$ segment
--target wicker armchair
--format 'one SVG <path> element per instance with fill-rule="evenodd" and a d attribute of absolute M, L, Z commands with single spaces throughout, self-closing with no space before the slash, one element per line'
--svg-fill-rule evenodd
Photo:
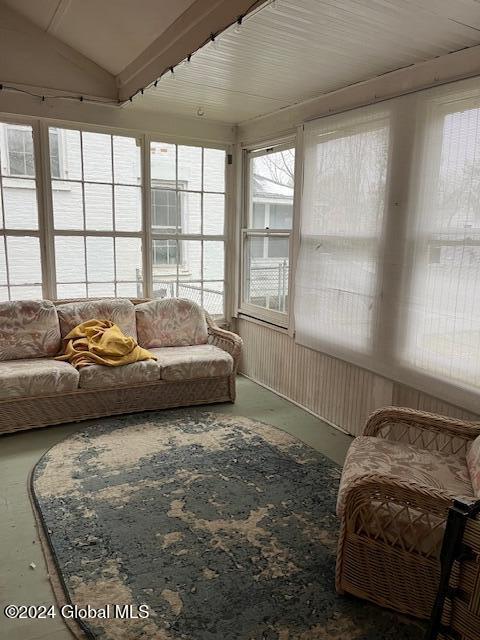
<path fill-rule="evenodd" d="M 368 420 L 362 436 L 355 439 L 347 455 L 339 492 L 337 511 L 342 521 L 337 559 L 336 587 L 339 593 L 346 592 L 400 612 L 423 618 L 429 618 L 438 588 L 440 573 L 440 555 L 448 510 L 456 496 L 468 501 L 475 500 L 466 457 L 471 443 L 480 433 L 480 424 L 409 409 L 391 407 L 375 411 Z"/>

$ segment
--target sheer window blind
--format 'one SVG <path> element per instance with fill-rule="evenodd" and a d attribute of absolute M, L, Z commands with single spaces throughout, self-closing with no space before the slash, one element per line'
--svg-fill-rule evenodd
<path fill-rule="evenodd" d="M 295 278 L 295 325 L 297 342 L 367 368 L 451 402 L 478 409 L 480 386 L 480 83 L 477 79 L 387 101 L 379 105 L 325 118 L 304 125 L 304 181 L 301 199 L 300 240 Z"/>
<path fill-rule="evenodd" d="M 421 182 L 409 223 L 407 241 L 406 279 L 402 304 L 402 327 L 404 331 L 398 354 L 403 364 L 458 384 L 472 386 L 480 391 L 480 94 L 459 100 L 433 101 L 429 106 L 425 123 L 422 160 L 420 168 Z"/>
<path fill-rule="evenodd" d="M 371 352 L 379 310 L 381 243 L 384 220 L 386 185 L 390 138 L 389 113 L 379 109 L 325 119 L 305 125 L 304 185 L 302 203 L 300 251 L 296 274 L 295 321 L 297 340 L 310 347 L 345 354 L 351 351 L 367 354 Z"/>

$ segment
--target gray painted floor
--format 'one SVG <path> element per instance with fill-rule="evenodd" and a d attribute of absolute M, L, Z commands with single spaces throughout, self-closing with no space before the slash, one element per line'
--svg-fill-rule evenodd
<path fill-rule="evenodd" d="M 89 422 L 46 428 L 0 437 L 0 640 L 71 640 L 72 636 L 58 615 L 55 619 L 33 621 L 23 620 L 9 620 L 4 616 L 3 609 L 6 604 L 54 604 L 54 599 L 37 535 L 27 489 L 27 481 L 29 473 L 44 451 L 69 434 L 81 429 Z M 349 437 L 287 401 L 241 376 L 238 380 L 238 396 L 235 405 L 223 404 L 207 408 L 213 411 L 244 416 L 274 425 L 292 434 L 341 464 L 350 441 Z M 29 567 L 32 561 L 36 566 L 35 570 Z"/>

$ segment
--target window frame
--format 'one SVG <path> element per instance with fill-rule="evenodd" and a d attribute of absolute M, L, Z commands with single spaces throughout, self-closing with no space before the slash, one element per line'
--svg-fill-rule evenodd
<path fill-rule="evenodd" d="M 201 285 L 201 306 L 203 306 L 204 291 L 209 288 L 204 284 L 223 282 L 223 316 L 215 316 L 216 322 L 222 322 L 231 318 L 231 304 L 228 294 L 227 280 L 230 269 L 228 258 L 230 204 L 229 199 L 229 192 L 231 181 L 228 169 L 231 146 L 197 141 L 186 141 L 168 136 L 150 136 L 146 139 L 145 150 L 145 176 L 148 170 L 148 186 L 146 183 L 146 214 L 145 218 L 147 243 L 152 249 L 149 253 L 151 263 L 149 272 L 152 279 L 150 285 L 151 297 L 153 297 L 153 240 L 171 240 L 177 242 L 177 255 L 176 274 L 168 274 L 171 278 L 176 297 L 181 283 L 180 277 L 184 271 L 181 241 L 201 241 L 201 273 L 199 281 Z M 151 160 L 150 151 L 152 143 L 173 145 L 177 148 L 175 152 L 176 174 L 175 180 L 165 180 L 166 186 L 161 189 L 174 191 L 177 195 L 178 201 L 182 200 L 183 194 L 194 193 L 200 194 L 201 200 L 201 229 L 199 233 L 187 233 L 179 232 L 179 225 L 170 231 L 157 231 L 152 224 L 152 207 L 151 194 L 154 187 L 151 175 Z M 202 149 L 201 160 L 202 164 L 201 171 L 203 176 L 205 149 L 217 149 L 225 152 L 224 192 L 220 192 L 203 190 L 203 177 L 200 189 L 188 188 L 184 180 L 178 178 L 178 146 L 196 147 Z M 205 194 L 219 194 L 224 196 L 224 215 L 223 234 L 205 234 L 203 227 L 204 212 L 203 203 Z M 204 278 L 203 260 L 204 252 L 204 243 L 210 241 L 223 242 L 223 258 L 224 270 L 222 279 Z M 171 265 L 164 265 L 159 267 L 168 270 Z M 184 223 L 183 219 L 179 219 L 176 223 L 180 222 L 182 227 Z"/>
<path fill-rule="evenodd" d="M 299 130 L 296 135 L 290 135 L 282 139 L 269 141 L 259 144 L 247 146 L 242 149 L 242 174 L 243 182 L 242 205 L 240 220 L 240 260 L 238 298 L 236 311 L 238 315 L 252 318 L 286 330 L 292 335 L 294 330 L 293 321 L 293 307 L 294 283 L 292 267 L 296 249 L 295 244 L 297 236 L 298 209 L 298 197 L 300 174 L 299 150 L 301 142 Z M 256 157 L 260 157 L 292 148 L 295 152 L 292 214 L 292 225 L 290 229 L 263 229 L 251 227 L 249 223 L 253 216 L 251 196 L 252 166 L 251 160 Z M 288 307 L 285 312 L 266 308 L 248 302 L 246 298 L 248 273 L 248 238 L 261 237 L 265 238 L 264 247 L 264 257 L 266 250 L 266 239 L 271 238 L 287 238 L 289 246 L 287 283 L 288 287 Z"/>
<path fill-rule="evenodd" d="M 142 204 L 144 199 L 143 195 L 145 180 L 142 162 L 142 153 L 144 141 L 144 134 L 102 127 L 95 127 L 81 124 L 57 122 L 42 122 L 44 162 L 43 166 L 45 182 L 44 186 L 47 199 L 46 214 L 48 218 L 46 223 L 49 258 L 49 287 L 53 294 L 53 298 L 57 300 L 71 299 L 58 295 L 58 285 L 65 286 L 85 285 L 86 299 L 112 296 L 89 295 L 88 289 L 89 285 L 113 285 L 113 296 L 117 296 L 117 285 L 128 284 L 133 284 L 134 281 L 117 279 L 116 238 L 139 238 L 142 270 L 141 295 L 126 297 L 141 298 L 146 297 L 144 262 L 143 221 L 143 207 L 140 208 L 140 229 L 136 231 L 123 231 L 115 228 L 115 206 L 114 195 L 116 186 L 137 186 L 140 190 Z M 81 136 L 85 133 L 92 133 L 110 136 L 111 151 L 112 177 L 111 181 L 99 181 L 86 178 L 84 173 L 83 142 L 80 147 L 81 172 L 80 177 L 74 178 L 64 176 L 60 178 L 52 177 L 50 159 L 50 128 L 79 132 Z M 83 214 L 85 217 L 85 200 L 84 191 L 85 185 L 101 185 L 112 189 L 112 229 L 99 230 L 87 229 L 55 229 L 53 198 L 53 191 L 58 191 L 55 182 L 81 185 Z M 61 237 L 79 237 L 84 239 L 84 280 L 66 283 L 57 281 L 56 266 L 56 254 L 55 239 Z M 136 185 L 115 180 L 113 146 L 115 137 L 136 138 L 140 153 L 140 183 Z M 113 250 L 113 281 L 103 281 L 88 279 L 88 261 L 87 244 L 89 238 L 111 238 Z"/>
<path fill-rule="evenodd" d="M 4 223 L 4 197 L 5 179 L 14 181 L 8 188 L 32 188 L 27 185 L 33 182 L 35 193 L 35 198 L 37 210 L 37 227 L 20 229 L 8 227 L 4 224 L 0 231 L 0 241 L 4 245 L 7 275 L 6 286 L 9 300 L 13 300 L 10 295 L 10 288 L 17 286 L 32 286 L 41 288 L 43 298 L 47 297 L 50 291 L 47 285 L 47 258 L 44 238 L 45 234 L 44 221 L 44 209 L 42 197 L 43 191 L 41 165 L 40 142 L 38 122 L 33 119 L 19 115 L 0 114 L 0 123 L 7 127 L 16 128 L 30 127 L 32 133 L 34 172 L 34 176 L 10 176 L 7 138 L 2 134 L 0 138 L 0 156 L 6 158 L 5 166 L 8 173 L 5 175 L 0 165 L 0 192 L 2 216 Z M 41 282 L 37 282 L 15 285 L 10 282 L 7 248 L 7 241 L 8 237 L 28 237 L 38 239 L 39 245 L 40 260 Z"/>

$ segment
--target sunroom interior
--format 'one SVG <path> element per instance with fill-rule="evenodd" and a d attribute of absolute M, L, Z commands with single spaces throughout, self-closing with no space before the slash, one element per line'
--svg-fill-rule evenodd
<path fill-rule="evenodd" d="M 33 540 L 45 514 L 33 519 L 26 477 L 45 451 L 81 430 L 116 415 L 148 409 L 165 415 L 176 406 L 206 404 L 209 398 L 144 405 L 148 396 L 171 393 L 163 387 L 138 392 L 124 409 L 51 414 L 39 394 L 7 390 L 10 378 L 1 383 L 2 365 L 14 360 L 11 315 L 19 301 L 51 301 L 53 309 L 83 301 L 129 299 L 137 306 L 185 299 L 208 314 L 208 345 L 218 350 L 231 334 L 229 380 L 204 410 L 273 425 L 323 455 L 341 470 L 350 444 L 341 487 L 345 494 L 335 598 L 355 597 L 400 617 L 403 636 L 390 636 L 386 621 L 363 628 L 353 614 L 350 628 L 323 622 L 273 621 L 250 628 L 243 613 L 233 627 L 181 626 L 183 611 L 167 593 L 176 621 L 150 629 L 73 629 L 60 618 L 37 622 L 8 619 L 0 638 L 119 638 L 372 638 L 421 638 L 428 626 L 431 639 L 438 630 L 441 547 L 449 506 L 446 496 L 480 497 L 480 7 L 477 0 L 214 0 L 182 0 L 176 3 L 55 0 L 0 0 L 0 414 L 0 444 L 2 508 L 2 605 L 55 602 L 47 577 L 50 566 Z M 378 504 L 386 505 L 386 488 L 374 494 L 376 531 L 352 530 L 354 505 L 346 469 L 369 457 L 368 478 L 384 473 L 389 452 L 372 451 L 373 439 L 418 449 L 402 460 L 397 482 L 419 487 L 437 480 L 416 477 L 414 467 L 433 468 L 426 452 L 450 469 L 461 458 L 469 491 L 438 485 L 441 497 L 431 493 L 433 516 L 403 494 L 393 515 L 379 517 Z M 443 637 L 480 638 L 469 627 L 480 615 L 479 525 L 477 522 L 476 585 L 447 624 L 443 611 Z M 416 529 L 413 543 L 385 530 L 407 510 L 416 511 L 407 527 L 431 517 L 443 534 L 427 552 Z M 369 544 L 381 555 L 381 544 L 403 557 L 389 555 L 373 567 Z M 75 403 L 102 403 L 99 386 Z M 378 576 L 399 577 L 399 595 Z M 165 345 L 142 343 L 137 315 L 139 349 Z M 364 566 L 368 584 L 356 578 Z"/>

